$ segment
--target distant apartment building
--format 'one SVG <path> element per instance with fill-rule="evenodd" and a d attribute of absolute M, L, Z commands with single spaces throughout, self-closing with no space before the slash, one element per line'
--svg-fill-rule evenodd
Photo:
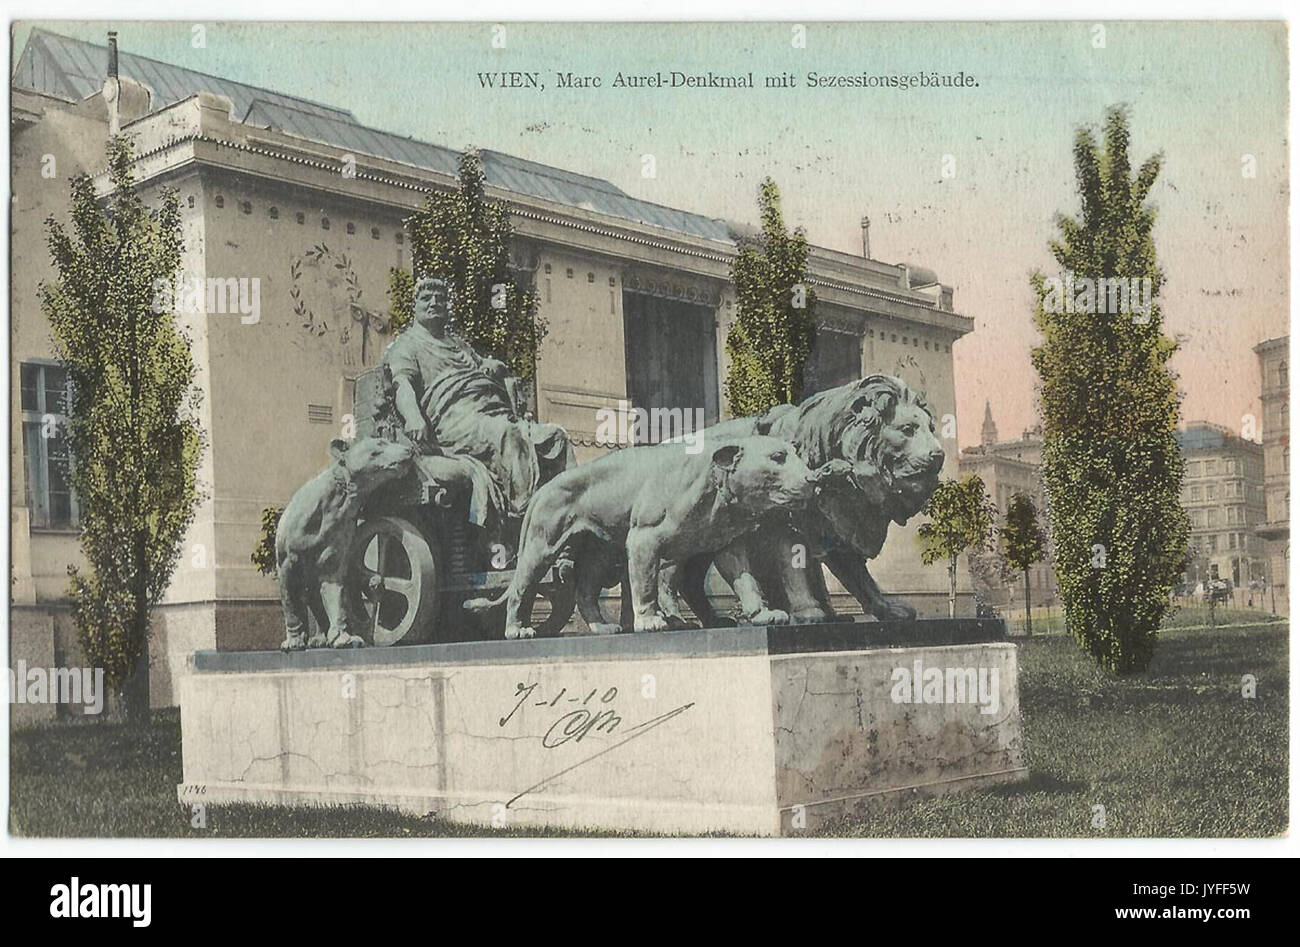
<path fill-rule="evenodd" d="M 1000 442 L 990 403 L 986 402 L 980 445 L 961 450 L 959 462 L 959 476 L 976 475 L 980 477 L 999 514 L 1000 519 L 1004 518 L 1013 496 L 1022 492 L 1030 497 L 1039 514 L 1040 524 L 1046 533 L 1048 529 L 1041 476 L 1042 450 L 1041 428 L 1025 430 L 1019 439 Z M 1033 604 L 1050 605 L 1059 602 L 1059 589 L 1056 582 L 1049 541 L 1049 552 L 1045 559 L 1030 570 L 1030 593 Z M 995 584 L 985 591 L 991 594 L 991 605 L 1006 606 L 1023 594 L 1023 579 L 1004 585 Z"/>
<path fill-rule="evenodd" d="M 1281 613 L 1288 611 L 1289 597 L 1289 335 L 1259 343 L 1254 349 L 1258 358 L 1261 376 L 1262 430 L 1264 461 L 1263 485 L 1265 498 L 1265 516 L 1254 532 L 1265 545 L 1267 580 L 1270 586 L 1269 607 Z"/>
<path fill-rule="evenodd" d="M 1264 542 L 1256 535 L 1256 528 L 1265 521 L 1264 449 L 1261 444 L 1248 440 L 1221 426 L 1202 421 L 1189 422 L 1176 436 L 1186 463 L 1181 499 L 1191 522 L 1190 553 L 1185 579 L 1190 589 L 1214 576 L 1231 582 L 1234 590 L 1245 590 L 1235 596 L 1242 605 L 1253 599 L 1249 584 L 1267 581 L 1267 553 Z"/>

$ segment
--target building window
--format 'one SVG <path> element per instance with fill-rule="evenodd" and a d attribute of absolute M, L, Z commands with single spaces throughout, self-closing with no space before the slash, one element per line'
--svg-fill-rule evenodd
<path fill-rule="evenodd" d="M 354 222 L 348 222 L 345 229 L 347 234 L 352 235 L 356 233 L 356 227 Z"/>
<path fill-rule="evenodd" d="M 861 336 L 825 327 L 819 327 L 806 366 L 804 396 L 857 380 L 862 376 L 861 346 Z"/>
<path fill-rule="evenodd" d="M 377 226 L 371 229 L 371 237 L 376 240 L 381 239 L 381 235 L 380 230 Z"/>
<path fill-rule="evenodd" d="M 715 311 L 711 307 L 623 291 L 623 312 L 625 335 L 625 360 L 628 396 L 633 406 L 651 411 L 668 409 L 672 424 L 698 429 L 698 410 L 706 425 L 718 420 L 718 408 Z M 669 436 L 662 424 L 646 433 Z"/>
<path fill-rule="evenodd" d="M 278 207 L 271 206 L 268 210 L 268 214 L 271 219 L 278 219 L 279 215 Z"/>
<path fill-rule="evenodd" d="M 305 225 L 305 214 L 302 212 L 298 212 L 296 215 L 296 223 L 300 225 Z"/>
<path fill-rule="evenodd" d="M 330 222 L 328 217 L 321 217 L 321 228 L 324 230 L 330 230 Z"/>
<path fill-rule="evenodd" d="M 244 201 L 240 204 L 242 213 L 246 214 L 251 214 L 252 210 L 251 202 L 247 201 Z"/>
<path fill-rule="evenodd" d="M 214 199 L 215 206 L 220 209 L 224 207 L 224 197 L 221 195 L 216 195 Z"/>
<path fill-rule="evenodd" d="M 68 479 L 69 452 L 66 437 L 66 414 L 69 392 L 66 372 L 58 366 L 25 362 L 21 367 L 21 394 L 23 453 L 27 505 L 30 511 L 32 526 L 37 528 L 66 529 L 75 527 L 79 519 L 77 504 Z"/>
<path fill-rule="evenodd" d="M 1285 388 L 1289 385 L 1288 368 L 1288 364 L 1286 360 L 1282 360 L 1277 367 L 1277 381 L 1278 387 Z"/>
<path fill-rule="evenodd" d="M 404 236 L 402 232 L 397 232 L 395 235 L 395 240 L 398 245 L 402 245 L 404 241 Z"/>

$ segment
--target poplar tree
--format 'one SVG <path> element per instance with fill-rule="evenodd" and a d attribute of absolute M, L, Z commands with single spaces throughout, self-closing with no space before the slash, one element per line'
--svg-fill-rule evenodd
<path fill-rule="evenodd" d="M 446 279 L 451 286 L 452 328 L 481 354 L 498 358 L 523 380 L 536 375 L 537 354 L 548 327 L 538 314 L 538 297 L 531 285 L 519 285 L 510 272 L 510 248 L 513 235 L 508 204 L 488 198 L 482 161 L 478 152 L 469 149 L 460 156 L 457 189 L 429 194 L 423 207 L 408 219 L 407 226 L 411 236 L 413 280 L 390 277 L 390 298 L 398 326 L 407 323 L 414 298 L 414 281 L 429 275 Z"/>
<path fill-rule="evenodd" d="M 1103 667 L 1118 674 L 1146 669 L 1187 548 L 1190 523 L 1178 500 L 1184 465 L 1174 434 L 1180 409 L 1176 378 L 1169 365 L 1177 343 L 1164 334 L 1161 310 L 1156 300 L 1163 281 L 1152 236 L 1156 212 L 1146 203 L 1161 168 L 1161 155 L 1150 156 L 1134 174 L 1130 165 L 1128 116 L 1121 106 L 1108 109 L 1099 141 L 1093 129 L 1081 128 L 1074 138 L 1074 161 L 1081 208 L 1078 217 L 1056 216 L 1059 238 L 1049 245 L 1063 275 L 1057 279 L 1080 289 L 1078 298 L 1049 305 L 1053 290 L 1041 272 L 1031 278 L 1038 298 L 1035 321 L 1043 341 L 1032 352 L 1043 419 L 1043 473 L 1055 562 L 1069 632 Z M 1150 304 L 1139 309 L 1102 304 L 1097 280 L 1148 280 Z"/>
<path fill-rule="evenodd" d="M 204 440 L 197 422 L 199 399 L 189 341 L 176 323 L 171 292 L 159 292 L 158 287 L 174 285 L 182 249 L 178 200 L 174 190 L 163 189 L 157 208 L 148 208 L 135 188 L 130 142 L 119 135 L 108 146 L 108 195 L 99 199 L 91 177 L 79 174 L 71 183 L 70 232 L 52 216 L 47 221 L 49 245 L 58 279 L 41 287 L 41 305 L 50 324 L 55 357 L 68 375 L 70 393 L 66 436 L 70 455 L 68 478 L 78 498 L 84 571 L 70 566 L 72 611 L 82 648 L 94 666 L 102 668 L 128 719 L 141 720 L 149 713 L 148 646 L 151 612 L 169 584 L 198 501 L 197 470 Z"/>
<path fill-rule="evenodd" d="M 736 417 L 761 413 L 776 405 L 797 403 L 803 391 L 805 366 L 812 350 L 816 332 L 815 314 L 816 296 L 805 280 L 809 246 L 802 228 L 787 232 L 781 210 L 779 189 L 770 177 L 760 185 L 759 204 L 762 237 L 757 245 L 743 242 L 732 262 L 731 273 L 737 296 L 735 317 L 729 326 L 725 345 L 730 361 L 725 385 L 730 413 Z"/>

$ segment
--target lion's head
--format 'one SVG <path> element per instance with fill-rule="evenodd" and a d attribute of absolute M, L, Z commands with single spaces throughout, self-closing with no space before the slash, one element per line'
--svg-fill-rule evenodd
<path fill-rule="evenodd" d="M 815 468 L 837 458 L 853 463 L 857 496 L 836 496 L 840 491 L 829 492 L 825 502 L 828 518 L 855 534 L 861 530 L 844 520 L 871 520 L 867 532 L 880 538 L 854 543 L 877 548 L 889 520 L 901 525 L 920 511 L 936 487 L 946 454 L 935 433 L 933 415 L 925 400 L 896 377 L 876 373 L 852 383 L 815 394 L 797 406 L 778 406 L 759 419 L 759 428 L 792 443 L 808 465 Z"/>

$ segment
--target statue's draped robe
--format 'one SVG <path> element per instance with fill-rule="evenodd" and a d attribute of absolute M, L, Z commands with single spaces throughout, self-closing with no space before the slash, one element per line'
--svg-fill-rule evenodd
<path fill-rule="evenodd" d="M 483 526 L 502 515 L 520 515 L 539 484 L 574 463 L 572 449 L 563 428 L 517 418 L 505 382 L 489 373 L 483 359 L 465 342 L 450 332 L 439 338 L 416 323 L 396 337 L 386 351 L 383 360 L 393 379 L 409 379 L 432 431 L 434 450 L 478 461 L 469 465 L 472 486 L 471 519 Z"/>

